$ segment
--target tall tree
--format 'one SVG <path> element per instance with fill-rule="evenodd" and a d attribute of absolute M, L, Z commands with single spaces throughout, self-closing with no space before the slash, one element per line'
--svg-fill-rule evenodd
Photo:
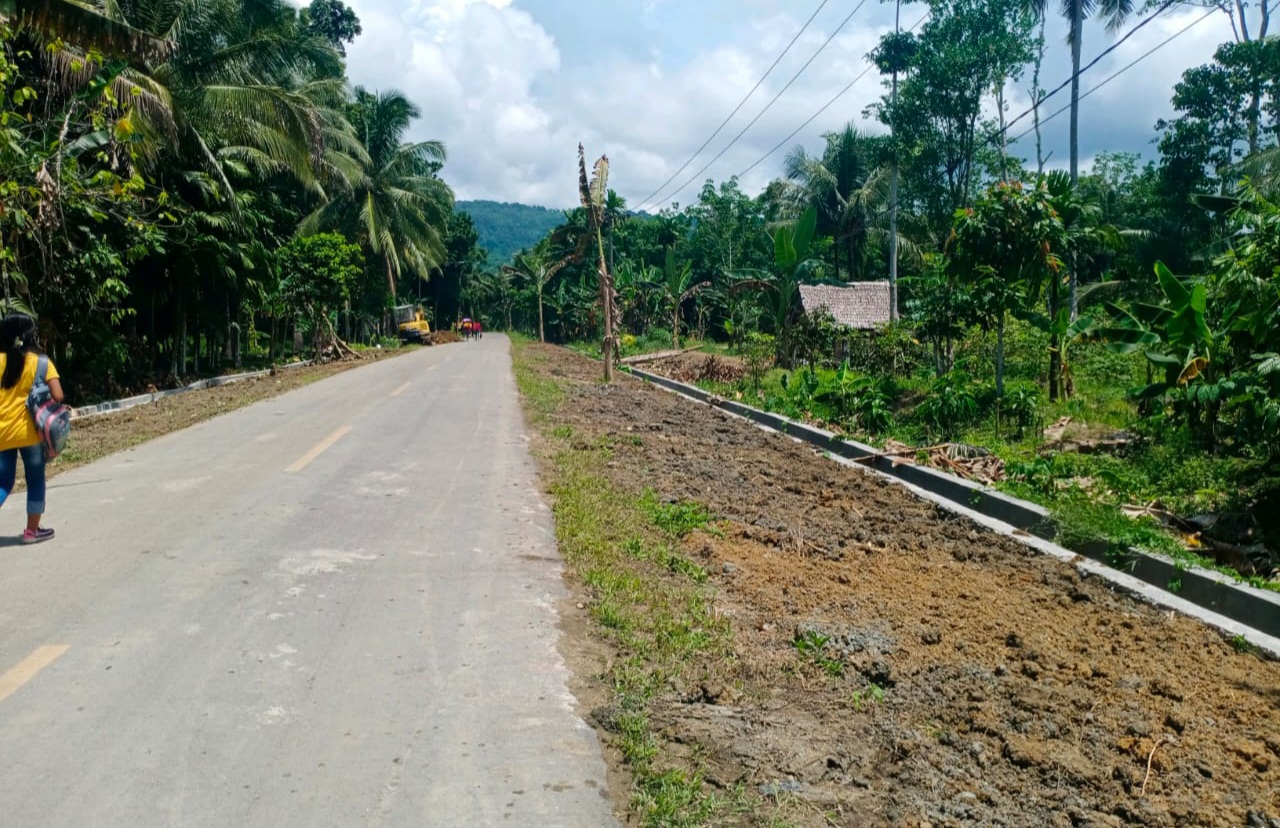
<path fill-rule="evenodd" d="M 345 45 L 353 42 L 362 32 L 362 27 L 356 13 L 340 0 L 313 0 L 303 13 L 308 30 L 324 38 L 345 57 Z"/>
<path fill-rule="evenodd" d="M 836 238 L 836 250 L 843 254 L 843 263 L 849 282 L 867 277 L 869 247 L 872 240 L 886 242 L 889 238 L 889 186 L 890 171 L 876 164 L 880 143 L 860 133 L 850 123 L 841 131 L 825 135 L 826 147 L 821 158 L 810 156 L 803 147 L 797 147 L 785 160 L 785 170 L 788 178 L 800 186 L 803 201 L 817 207 L 819 219 L 818 233 Z"/>
<path fill-rule="evenodd" d="M 590 179 L 587 172 L 584 147 L 580 143 L 578 148 L 579 166 L 579 195 L 587 220 L 590 236 L 589 242 L 594 244 L 598 256 L 597 265 L 601 314 L 603 321 L 602 353 L 604 365 L 604 382 L 612 382 L 617 346 L 615 333 L 616 303 L 603 235 L 608 188 L 609 162 L 607 156 L 601 156 L 594 165 Z"/>
<path fill-rule="evenodd" d="M 381 262 L 390 296 L 396 297 L 398 279 L 406 273 L 425 280 L 445 261 L 444 235 L 453 204 L 452 190 L 435 174 L 445 159 L 445 147 L 440 141 L 406 142 L 402 141 L 411 124 L 422 112 L 396 89 L 375 94 L 357 87 L 349 116 L 363 145 L 364 154 L 349 163 L 350 177 L 332 199 L 305 218 L 298 231 L 305 235 L 332 228 L 352 233 Z"/>
<path fill-rule="evenodd" d="M 900 82 L 896 106 L 888 97 L 872 107 L 882 121 L 893 128 L 895 154 L 902 169 L 903 199 L 925 218 L 934 238 L 946 238 L 954 211 L 972 202 L 979 188 L 983 166 L 999 163 L 996 154 L 979 133 L 985 107 L 999 81 L 1015 78 L 1031 57 L 1033 20 L 1017 0 L 935 0 L 931 19 L 922 26 L 919 36 L 889 34 L 872 55 L 883 68 L 902 62 L 902 54 L 910 54 L 908 69 Z"/>
<path fill-rule="evenodd" d="M 973 207 L 956 212 L 954 230 L 948 247 L 949 263 L 957 279 L 967 285 L 980 322 L 997 332 L 996 373 L 996 394 L 1001 399 L 1004 389 L 1004 333 L 1009 314 L 1023 310 L 1047 283 L 1060 284 L 1061 255 L 1065 231 L 1045 187 L 1026 188 L 1019 182 L 999 182 L 979 197 Z"/>
<path fill-rule="evenodd" d="M 1069 143 L 1069 159 L 1070 181 L 1073 187 L 1077 182 L 1079 175 L 1079 124 L 1081 59 L 1084 20 L 1097 14 L 1105 19 L 1108 31 L 1114 32 L 1121 27 L 1134 10 L 1133 0 L 1061 0 L 1060 12 L 1069 24 L 1068 44 L 1070 48 L 1072 71 L 1070 88 Z M 1078 307 L 1078 277 L 1074 261 L 1069 265 L 1069 299 L 1070 315 L 1074 320 Z M 1022 0 L 1025 8 L 1042 20 L 1047 13 L 1047 0 Z"/>
<path fill-rule="evenodd" d="M 1198 164 L 1204 175 L 1204 186 L 1222 191 L 1237 184 L 1236 166 L 1243 160 L 1275 146 L 1280 132 L 1280 40 L 1269 40 L 1222 44 L 1215 52 L 1212 63 L 1186 70 L 1174 90 L 1173 105 L 1178 114 L 1174 119 L 1156 123 L 1161 133 L 1160 148 L 1165 157 Z"/>

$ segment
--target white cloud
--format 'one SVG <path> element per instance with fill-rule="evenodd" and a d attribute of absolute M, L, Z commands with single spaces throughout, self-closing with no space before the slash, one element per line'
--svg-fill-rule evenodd
<path fill-rule="evenodd" d="M 450 155 L 444 174 L 462 198 L 489 198 L 565 207 L 576 202 L 576 146 L 582 140 L 591 158 L 607 152 L 613 161 L 613 184 L 634 206 L 674 172 L 752 87 L 809 15 L 789 0 L 701 0 L 696 4 L 666 0 L 608 0 L 609 18 L 560 0 L 351 0 L 365 31 L 349 49 L 349 73 L 355 83 L 375 88 L 399 87 L 425 111 L 412 137 L 444 139 Z M 1091 97 L 1082 110 L 1082 154 L 1088 157 L 1103 149 L 1148 150 L 1155 119 L 1168 115 L 1172 86 L 1184 69 L 1207 61 L 1217 43 L 1231 34 L 1224 18 L 1209 20 Z M 892 24 L 892 7 L 867 5 L 752 130 L 703 176 L 722 180 L 746 168 L 820 108 L 866 66 L 863 56 Z M 725 146 L 818 48 L 848 11 L 833 7 L 825 10 L 724 132 L 677 181 L 683 183 Z M 820 135 L 853 120 L 869 131 L 881 131 L 861 114 L 882 92 L 881 79 L 873 69 L 846 95 L 795 138 L 812 149 L 821 145 Z M 1172 12 L 1151 24 L 1084 77 L 1086 89 L 1204 12 L 1193 9 Z M 1056 20 L 1050 27 L 1050 53 L 1041 84 L 1051 88 L 1070 71 Z M 787 146 L 743 180 L 744 189 L 756 191 L 778 172 Z M 1058 159 L 1066 156 L 1066 115 L 1046 126 L 1046 142 Z M 1098 26 L 1086 34 L 1086 59 L 1112 39 Z M 924 7 L 903 9 L 904 26 L 914 23 Z M 682 204 L 696 196 L 700 180 L 680 194 Z M 1029 102 L 1021 93 L 1009 103 L 1015 114 Z"/>

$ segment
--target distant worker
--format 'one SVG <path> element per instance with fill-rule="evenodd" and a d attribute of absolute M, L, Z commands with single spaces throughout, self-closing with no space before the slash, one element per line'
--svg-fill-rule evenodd
<path fill-rule="evenodd" d="M 474 336 L 478 339 L 482 338 L 483 334 L 483 330 L 481 322 L 478 320 L 473 321 L 473 332 Z"/>
<path fill-rule="evenodd" d="M 26 485 L 27 527 L 22 536 L 22 544 L 38 543 L 54 538 L 54 530 L 40 525 L 45 508 L 46 484 L 46 462 L 41 438 L 27 406 L 27 399 L 35 383 L 40 354 L 37 343 L 35 320 L 27 314 L 11 313 L 0 320 L 0 343 L 4 350 L 0 354 L 0 506 L 14 489 L 18 454 L 22 456 Z M 64 397 L 57 370 L 52 361 L 48 361 L 45 378 L 54 401 L 61 403 Z"/>

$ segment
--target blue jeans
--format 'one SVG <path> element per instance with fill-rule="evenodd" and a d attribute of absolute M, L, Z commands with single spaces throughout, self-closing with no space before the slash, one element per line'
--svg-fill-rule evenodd
<path fill-rule="evenodd" d="M 27 507 L 27 515 L 42 515 L 45 510 L 46 486 L 45 459 L 42 444 L 0 451 L 0 506 L 4 503 L 13 489 L 16 477 L 17 461 L 18 453 L 22 455 L 26 483 Z"/>

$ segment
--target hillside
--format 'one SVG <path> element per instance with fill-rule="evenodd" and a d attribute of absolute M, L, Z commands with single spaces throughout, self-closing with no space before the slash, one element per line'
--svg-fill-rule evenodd
<path fill-rule="evenodd" d="M 516 253 L 536 243 L 550 231 L 561 224 L 564 218 L 563 211 L 528 205 L 487 201 L 459 201 L 456 208 L 471 215 L 480 239 L 480 244 L 489 252 L 488 263 L 492 268 L 508 263 Z"/>

